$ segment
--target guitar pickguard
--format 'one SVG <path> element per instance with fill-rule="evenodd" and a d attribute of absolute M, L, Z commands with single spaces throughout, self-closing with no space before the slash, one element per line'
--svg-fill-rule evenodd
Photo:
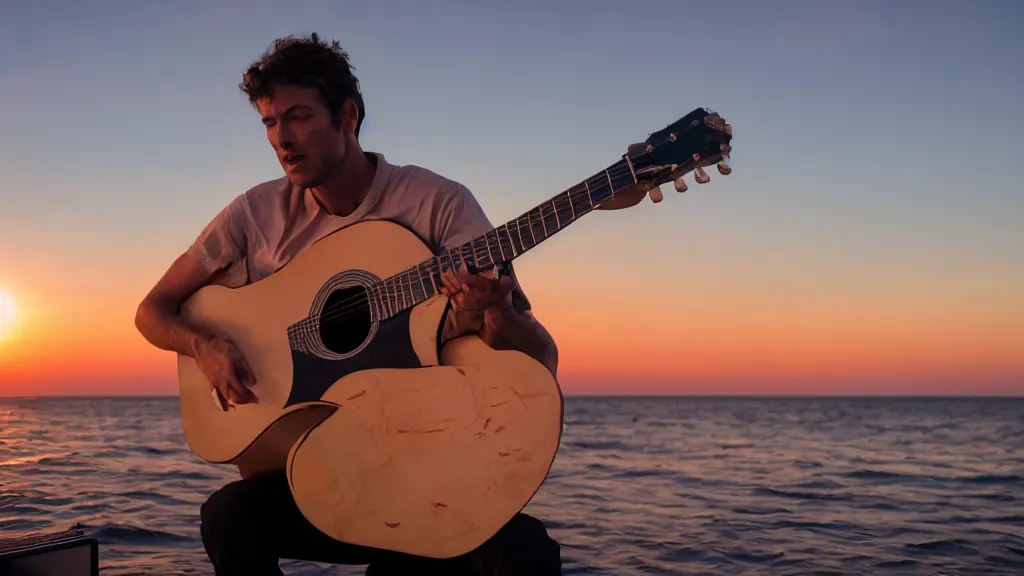
<path fill-rule="evenodd" d="M 292 347 L 291 351 L 293 366 L 293 385 L 285 407 L 299 403 L 319 400 L 328 389 L 342 377 L 363 370 L 386 368 L 402 369 L 409 368 L 419 368 L 423 366 L 413 347 L 410 332 L 411 308 L 377 325 L 373 335 L 357 354 L 341 359 L 327 359 Z"/>

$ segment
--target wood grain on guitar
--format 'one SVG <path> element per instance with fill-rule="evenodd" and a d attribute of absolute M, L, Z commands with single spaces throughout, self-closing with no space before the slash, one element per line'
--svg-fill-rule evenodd
<path fill-rule="evenodd" d="M 325 237 L 268 278 L 237 289 L 213 285 L 199 290 L 182 308 L 187 320 L 235 341 L 255 374 L 257 402 L 222 410 L 211 400 L 210 385 L 191 358 L 178 356 L 183 432 L 193 453 L 209 462 L 237 464 L 245 475 L 284 468 L 300 511 L 320 530 L 337 540 L 431 557 L 453 557 L 482 544 L 529 502 L 546 478 L 557 451 L 563 427 L 563 402 L 558 382 L 544 366 L 521 352 L 493 350 L 476 336 L 463 336 L 438 349 L 438 334 L 449 308 L 441 290 L 440 271 L 470 265 L 482 271 L 514 260 L 594 209 L 619 210 L 637 205 L 645 196 L 661 202 L 660 184 L 672 181 L 679 192 L 687 190 L 682 176 L 692 171 L 698 184 L 710 180 L 702 168 L 717 163 L 721 174 L 729 174 L 732 128 L 715 113 L 699 108 L 629 149 L 619 161 L 525 213 L 456 248 L 435 255 L 409 230 L 390 222 L 360 222 Z"/>

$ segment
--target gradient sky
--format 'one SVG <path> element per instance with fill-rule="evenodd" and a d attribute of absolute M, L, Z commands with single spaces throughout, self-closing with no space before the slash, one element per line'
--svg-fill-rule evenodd
<path fill-rule="evenodd" d="M 559 342 L 565 393 L 828 394 L 1024 394 L 1024 194 L 1018 176 L 1024 131 L 1021 2 L 677 2 L 576 1 L 556 3 L 516 2 L 497 8 L 470 2 L 158 2 L 18 3 L 0 8 L 0 288 L 14 296 L 20 315 L 0 344 L 0 394 L 176 393 L 174 356 L 151 348 L 132 326 L 135 307 L 154 281 L 221 207 L 246 188 L 282 174 L 257 117 L 237 88 L 243 69 L 279 35 L 314 31 L 340 40 L 353 59 L 368 105 L 363 145 L 397 163 L 420 164 L 467 184 L 496 223 L 516 215 L 617 160 L 627 147 L 700 105 L 717 110 L 734 125 L 734 173 L 679 195 L 667 184 L 663 204 L 645 203 L 629 211 L 595 213 L 516 263 L 537 313 Z"/>

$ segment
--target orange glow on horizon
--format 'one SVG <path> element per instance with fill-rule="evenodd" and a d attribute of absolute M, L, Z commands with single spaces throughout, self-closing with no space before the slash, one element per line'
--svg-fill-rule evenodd
<path fill-rule="evenodd" d="M 519 272 L 537 315 L 558 341 L 560 352 L 560 378 L 565 394 L 618 393 L 715 394 L 758 394 L 883 393 L 895 389 L 927 394 L 972 393 L 1024 394 L 1024 312 L 1008 313 L 1011 307 L 977 296 L 956 307 L 897 285 L 847 298 L 821 292 L 787 292 L 767 284 L 754 290 L 734 285 L 681 287 L 668 296 L 642 294 L 628 286 L 585 292 L 565 285 L 567 276 L 577 288 L 594 281 L 582 267 L 555 272 L 543 267 L 521 267 Z M 162 271 L 152 264 L 145 269 L 101 270 L 90 275 L 80 271 L 72 290 L 65 292 L 55 269 L 39 266 L 18 285 L 5 286 L 19 306 L 14 333 L 0 344 L 0 396 L 50 394 L 177 394 L 175 354 L 153 348 L 137 333 L 134 324 L 135 306 Z"/>

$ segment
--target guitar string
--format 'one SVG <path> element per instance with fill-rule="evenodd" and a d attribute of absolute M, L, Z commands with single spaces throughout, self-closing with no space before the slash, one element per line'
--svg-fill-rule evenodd
<path fill-rule="evenodd" d="M 367 310 L 369 308 L 364 304 L 369 300 L 361 296 L 351 296 L 325 308 L 319 317 L 321 325 L 325 325 Z M 584 197 L 589 197 L 590 193 L 588 189 L 579 190 L 575 187 L 555 197 L 552 201 L 541 205 L 541 217 L 542 223 L 546 224 L 551 215 L 559 211 L 559 206 L 563 208 L 575 206 L 570 204 L 575 200 L 580 200 Z M 427 267 L 430 275 L 440 271 L 442 266 L 439 266 L 441 256 L 437 256 L 431 259 Z M 490 257 L 489 252 L 486 247 L 477 247 L 474 242 L 470 242 L 473 249 L 474 260 L 479 261 L 481 253 Z M 612 179 L 623 176 L 630 171 L 626 166 L 612 169 L 608 171 Z M 458 258 L 465 265 L 466 261 L 462 251 L 456 248 L 445 252 L 451 260 L 451 252 L 458 252 Z M 518 233 L 527 226 L 532 227 L 532 218 L 528 225 L 521 226 L 518 219 L 510 222 Z M 392 276 L 391 278 L 396 278 L 406 274 L 411 274 L 414 269 L 422 267 L 422 263 Z M 545 216 L 542 209 L 549 205 L 555 205 L 555 209 L 550 212 Z M 395 308 L 406 309 L 397 300 Z M 376 282 L 374 286 L 388 282 Z M 391 307 L 390 300 L 386 304 Z M 597 205 L 587 211 L 594 209 Z"/>
<path fill-rule="evenodd" d="M 359 313 L 363 313 L 370 309 L 367 305 L 371 297 L 351 296 L 339 302 L 334 303 L 324 309 L 319 317 L 321 325 L 325 325 Z M 561 202 L 563 208 L 567 205 L 573 209 L 573 200 L 580 199 L 584 196 L 590 196 L 591 192 L 590 188 L 579 189 L 580 184 L 577 185 L 553 198 L 551 202 L 540 205 L 541 218 L 542 224 L 546 224 L 552 214 L 557 215 L 560 211 L 557 205 Z M 377 292 L 381 292 L 380 285 L 386 285 L 387 281 L 408 274 L 412 274 L 415 269 L 423 267 L 421 264 L 409 268 L 369 287 L 371 293 L 376 286 Z M 625 175 L 630 172 L 630 166 L 626 165 L 607 170 L 608 177 L 614 179 Z M 440 261 L 442 254 L 431 259 L 427 267 L 431 277 L 440 270 L 443 265 Z M 490 258 L 488 247 L 477 247 L 475 242 L 471 240 L 474 260 L 478 261 L 481 253 Z M 458 259 L 465 265 L 466 260 L 461 250 L 457 248 L 445 251 L 444 255 L 448 256 L 450 260 L 455 260 L 451 257 L 452 252 L 457 252 Z M 513 225 L 517 233 L 521 232 L 523 228 L 520 224 L 520 218 L 503 225 L 504 226 Z M 409 307 L 401 305 L 396 295 L 394 308 L 398 308 L 390 317 Z M 392 303 L 390 299 L 385 302 L 380 299 L 375 300 L 382 306 L 386 303 L 390 309 Z M 551 204 L 554 208 L 546 217 L 544 213 L 544 208 Z M 532 230 L 533 222 L 527 213 L 529 222 L 524 226 Z M 583 215 L 571 219 L 567 224 L 572 222 Z M 595 209 L 598 205 L 594 205 L 588 211 Z M 496 236 L 500 246 L 500 236 Z M 591 178 L 602 178 L 599 176 L 592 176 Z M 549 236 L 545 233 L 545 239 Z"/>
<path fill-rule="evenodd" d="M 325 325 L 359 313 L 365 313 L 368 309 L 367 303 L 370 298 L 365 298 L 361 296 L 351 296 L 325 308 L 319 317 L 321 325 Z M 578 190 L 576 186 L 565 193 L 569 198 L 563 199 L 562 193 L 555 197 L 553 201 L 541 205 L 542 222 L 546 224 L 551 215 L 559 211 L 558 206 L 546 216 L 543 215 L 543 207 L 561 202 L 563 209 L 571 202 L 591 194 L 589 189 Z M 455 260 L 451 256 L 452 252 L 457 252 L 458 260 L 466 265 L 466 260 L 461 250 L 455 248 L 431 259 L 428 269 L 430 276 L 441 270 L 440 259 L 443 255 L 448 255 L 450 259 Z M 624 175 L 629 172 L 629 166 L 621 166 L 608 171 L 613 179 Z M 474 260 L 478 261 L 481 253 L 491 257 L 486 247 L 478 247 L 472 242 Z M 412 274 L 414 269 L 422 267 L 420 264 L 392 276 L 391 278 L 397 278 L 405 274 Z M 389 316 L 393 316 L 408 307 L 402 306 L 396 297 L 394 308 L 400 308 Z M 522 230 L 518 219 L 512 222 L 517 233 Z M 376 299 L 382 306 L 386 303 L 388 307 L 392 307 L 392 302 L 389 298 L 386 302 Z M 386 280 L 374 284 L 374 287 L 385 284 Z M 533 223 L 532 218 L 529 224 L 523 226 L 532 227 Z M 381 291 L 378 287 L 377 292 Z"/>
<path fill-rule="evenodd" d="M 360 296 L 349 296 L 348 298 L 332 304 L 326 307 L 322 315 L 318 317 L 320 325 L 326 325 L 357 314 L 365 313 L 370 307 L 364 304 L 369 303 L 370 297 L 365 298 Z M 589 197 L 591 193 L 590 189 L 579 190 L 580 184 L 557 196 L 551 201 L 540 206 L 542 223 L 546 224 L 551 214 L 558 215 L 559 209 L 556 205 L 561 201 L 563 193 L 567 198 L 567 202 L 572 209 L 573 195 L 577 195 L 582 198 L 585 195 Z M 630 170 L 628 166 L 620 166 L 606 171 L 608 175 L 612 178 L 623 176 Z M 440 263 L 440 256 L 434 256 L 428 265 L 428 271 L 431 277 L 437 272 L 441 270 L 442 267 L 434 264 Z M 479 257 L 481 250 L 489 259 L 490 253 L 486 246 L 481 248 L 476 246 L 475 242 L 471 241 L 470 244 L 473 249 L 473 256 L 474 260 L 479 261 Z M 452 261 L 452 252 L 458 252 L 459 259 L 463 264 L 467 264 L 466 259 L 461 250 L 456 248 L 451 250 L 446 250 L 445 253 Z M 414 270 L 421 268 L 422 263 L 403 271 L 391 277 L 392 279 L 399 278 L 403 275 L 412 275 Z M 403 306 L 395 297 L 395 307 L 400 309 L 388 316 L 392 317 L 402 311 L 411 306 Z M 517 233 L 521 232 L 519 218 L 505 224 L 507 233 L 508 223 L 513 223 Z M 550 204 L 555 208 L 546 217 L 544 214 L 544 209 Z M 527 224 L 530 230 L 534 224 L 526 212 L 529 220 Z M 388 279 L 381 282 L 375 283 L 374 286 L 378 286 L 387 283 Z M 571 219 L 568 223 L 570 223 L 579 217 L 583 217 L 586 213 Z M 383 305 L 385 302 L 377 298 L 377 302 Z M 391 308 L 391 302 L 388 298 L 386 304 Z M 501 243 L 501 237 L 498 235 L 498 242 Z M 597 207 L 595 204 L 588 212 Z M 545 233 L 545 240 L 549 236 Z M 533 247 L 525 248 L 528 250 Z M 559 224 L 559 230 L 562 230 Z M 511 244 L 511 235 L 509 241 Z M 412 283 L 412 277 L 409 282 Z"/>

